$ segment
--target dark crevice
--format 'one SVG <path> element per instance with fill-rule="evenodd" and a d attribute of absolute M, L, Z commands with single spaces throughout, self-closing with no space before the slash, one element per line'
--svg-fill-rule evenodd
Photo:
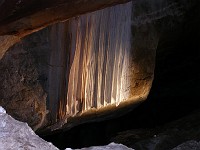
<path fill-rule="evenodd" d="M 68 131 L 48 136 L 42 137 L 46 140 L 52 142 L 61 149 L 66 147 L 77 148 L 85 147 L 93 145 L 105 145 L 112 141 L 111 138 L 117 135 L 118 132 L 134 129 L 138 129 L 142 128 L 147 129 L 158 127 L 187 115 L 195 110 L 200 109 L 199 93 L 200 87 L 199 62 L 200 58 L 199 53 L 200 46 L 199 42 L 200 36 L 200 18 L 194 8 L 186 17 L 187 22 L 185 22 L 171 29 L 164 30 L 160 39 L 157 49 L 155 76 L 151 91 L 147 100 L 131 112 L 121 117 L 105 121 L 85 124 L 75 127 Z"/>

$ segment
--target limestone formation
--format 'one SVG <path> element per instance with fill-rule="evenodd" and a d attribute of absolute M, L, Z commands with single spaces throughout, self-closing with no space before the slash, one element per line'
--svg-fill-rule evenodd
<path fill-rule="evenodd" d="M 79 15 L 83 13 L 101 8 L 105 6 L 109 6 L 117 1 L 106 1 L 97 2 L 92 5 L 87 5 L 90 1 L 77 1 L 82 3 L 58 1 L 60 5 L 57 7 L 53 5 L 53 1 L 47 6 L 42 4 L 40 10 L 34 11 L 30 11 L 30 14 L 22 14 L 26 9 L 21 10 L 21 6 L 25 4 L 22 0 L 19 9 L 14 9 L 14 15 L 6 16 L 1 16 L 0 29 L 1 52 L 0 69 L 2 73 L 0 75 L 0 105 L 4 106 L 8 113 L 19 120 L 28 122 L 31 127 L 35 129 L 45 129 L 45 132 L 60 128 L 70 128 L 81 123 L 117 117 L 131 110 L 146 99 L 150 90 L 154 76 L 154 72 L 156 51 L 160 37 L 167 31 L 186 21 L 185 14 L 196 4 L 196 0 L 190 1 L 181 1 L 179 2 L 163 0 L 155 1 L 142 0 L 122 4 L 87 14 Z M 60 21 L 66 21 L 64 22 L 50 26 L 41 30 L 40 29 L 48 25 Z M 5 53 L 9 47 L 19 40 L 20 37 L 22 41 L 12 47 Z M 74 8 L 80 7 L 83 8 L 76 12 Z M 72 13 L 70 9 L 63 9 L 74 6 Z M 36 31 L 39 31 L 24 38 L 23 37 Z M 69 19 L 72 15 L 77 17 Z M 28 9 L 31 5 L 25 5 Z M 4 3 L 2 2 L 0 6 L 2 7 Z"/>

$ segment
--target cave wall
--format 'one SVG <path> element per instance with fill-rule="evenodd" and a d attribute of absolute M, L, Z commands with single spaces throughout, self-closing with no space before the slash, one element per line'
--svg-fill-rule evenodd
<path fill-rule="evenodd" d="M 193 5 L 192 9 L 186 12 L 181 23 L 180 20 L 176 20 L 177 23 L 170 28 L 164 28 L 163 30 L 158 44 L 156 57 L 155 78 L 151 91 L 149 98 L 152 102 L 151 107 L 155 108 L 153 113 L 155 114 L 156 120 L 158 120 L 158 123 L 162 123 L 168 120 L 175 119 L 184 115 L 190 112 L 200 108 L 199 96 L 199 92 L 200 87 L 199 83 L 200 79 L 199 69 L 200 53 L 200 46 L 199 42 L 200 36 L 200 31 L 199 27 L 200 23 L 200 12 L 199 10 L 200 6 L 198 2 L 196 5 Z"/>
<path fill-rule="evenodd" d="M 51 29 L 51 26 L 24 39 L 18 44 L 9 49 L 9 50 L 1 60 L 0 63 L 0 70 L 5 73 L 0 75 L 1 82 L 0 87 L 1 91 L 0 96 L 0 104 L 6 108 L 8 112 L 18 119 L 29 123 L 29 125 L 36 129 L 51 122 L 49 122 L 47 113 L 49 115 L 47 96 L 47 81 L 48 71 L 52 66 L 48 62 L 50 58 L 49 51 L 51 49 L 49 43 L 52 43 L 48 35 Z M 162 48 L 162 42 L 166 39 L 172 39 L 177 37 L 172 36 L 175 31 L 180 32 L 184 30 L 178 24 L 184 25 L 183 24 L 188 21 L 187 13 L 196 5 L 196 1 L 168 1 L 164 0 L 160 1 L 150 1 L 145 0 L 141 1 L 133 1 L 132 18 L 132 33 L 133 37 L 132 41 L 133 57 L 134 67 L 133 71 L 132 90 L 135 95 L 139 95 L 144 92 L 148 93 L 150 88 L 144 89 L 146 87 L 150 87 L 154 76 L 153 70 L 154 68 L 157 45 L 159 47 L 157 53 L 157 64 L 166 69 L 166 67 L 162 64 L 163 59 L 170 60 L 168 54 L 173 49 L 169 48 Z M 165 76 L 161 73 L 157 73 L 155 80 L 155 84 L 159 84 L 157 80 L 162 76 Z M 73 124 L 80 124 L 73 120 L 70 126 Z M 120 115 L 119 114 L 111 115 L 112 118 Z M 165 90 L 164 87 L 157 90 Z M 199 53 L 196 50 L 196 57 Z M 171 65 L 168 68 L 169 71 L 171 69 Z M 128 111 L 132 109 L 128 109 L 122 112 Z M 48 122 L 45 120 L 46 114 Z M 193 56 L 189 57 L 192 61 Z M 79 122 L 85 122 L 84 119 Z M 176 30 L 176 28 L 181 29 L 183 30 Z M 167 71 L 164 69 L 161 72 Z M 176 35 L 180 37 L 180 34 Z M 166 56 L 162 56 L 166 54 Z"/>
<path fill-rule="evenodd" d="M 76 0 L 71 1 L 65 0 L 41 0 L 43 1 L 33 0 L 28 1 L 20 0 L 2 0 L 0 3 L 0 58 L 2 58 L 4 54 L 8 49 L 22 38 L 30 34 L 42 29 L 49 25 L 51 25 L 78 15 L 97 10 L 123 3 L 130 1 L 131 0 L 103 0 L 99 1 L 93 0 Z M 80 5 L 82 6 L 80 10 Z"/>
<path fill-rule="evenodd" d="M 14 70 L 20 70 L 23 63 L 29 63 L 32 67 L 26 65 L 27 69 L 34 69 L 32 81 L 28 81 L 38 85 L 30 85 L 30 88 L 37 89 L 38 87 L 42 88 L 41 93 L 35 92 L 36 96 L 41 97 L 40 95 L 46 95 L 47 97 L 43 96 L 42 99 L 38 98 L 31 101 L 41 104 L 37 107 L 33 107 L 34 110 L 29 109 L 33 114 L 31 114 L 21 109 L 20 98 L 24 101 L 29 101 L 30 97 L 16 98 L 16 100 L 11 99 L 9 94 L 6 98 L 6 96 L 9 89 L 13 95 L 20 95 L 21 89 L 24 85 L 27 77 L 26 72 L 20 76 L 21 80 L 16 79 L 20 83 L 18 87 L 19 91 L 10 90 L 15 86 L 17 81 L 13 82 L 7 86 L 8 88 L 1 93 L 2 105 L 7 109 L 8 113 L 15 115 L 15 112 L 23 113 L 24 116 L 33 118 L 35 120 L 32 116 L 35 112 L 35 115 L 39 117 L 39 121 L 37 124 L 36 129 L 43 125 L 51 125 L 57 123 L 52 128 L 60 128 L 60 121 L 61 123 L 66 120 L 57 120 L 59 112 L 60 98 L 62 101 L 65 88 L 65 69 L 68 59 L 68 53 L 70 53 L 69 47 L 71 46 L 70 42 L 75 42 L 68 39 L 73 35 L 68 34 L 73 31 L 68 31 L 70 28 L 70 21 L 54 25 L 31 35 L 25 38 L 18 44 L 8 51 L 1 61 L 2 66 L 6 66 L 9 60 L 7 57 L 12 57 L 13 53 L 17 53 L 21 48 L 26 55 L 21 55 L 21 52 L 18 54 L 22 57 L 18 60 L 28 60 L 31 62 L 13 63 L 15 65 Z M 130 91 L 128 97 L 129 101 L 119 105 L 120 106 L 112 105 L 105 109 L 103 108 L 100 112 L 97 108 L 92 110 L 87 116 L 87 113 L 84 117 L 80 116 L 80 118 L 84 118 L 81 122 L 79 118 L 72 119 L 72 121 L 68 121 L 69 126 L 85 122 L 88 120 L 94 120 L 118 116 L 122 114 L 119 110 L 117 116 L 114 112 L 123 108 L 123 112 L 130 111 L 134 103 L 138 103 L 144 100 L 148 94 L 150 88 L 152 84 L 155 54 L 155 51 L 149 51 L 149 49 L 136 49 L 132 45 L 130 55 L 124 57 L 129 57 L 130 61 L 130 66 L 127 66 L 131 74 L 124 72 L 129 76 L 124 78 L 130 78 L 132 84 L 128 87 Z M 13 105 L 11 108 L 6 106 L 11 104 L 17 101 L 20 103 Z M 27 121 L 27 119 L 18 115 L 18 119 L 25 121 Z M 156 41 L 151 47 L 151 49 L 155 49 Z M 48 123 L 46 124 L 44 116 L 47 116 Z M 24 107 L 30 108 L 27 102 Z M 32 122 L 28 124 L 33 127 L 34 123 Z M 132 39 L 126 39 L 127 44 Z M 139 55 L 137 57 L 133 58 L 130 57 L 135 55 Z M 141 55 L 141 51 L 148 55 Z M 119 44 L 119 49 L 124 43 Z M 1 76 L 2 80 L 4 80 L 5 76 Z M 150 64 L 145 66 L 146 61 Z M 75 17 L 74 21 L 80 19 Z M 121 29 L 125 31 L 130 29 Z M 76 41 L 80 43 L 85 41 Z M 37 109 L 41 107 L 42 111 Z M 114 22 L 117 18 L 113 18 Z M 83 25 L 83 33 L 84 31 L 84 23 Z M 130 6 L 130 13 L 131 11 L 131 3 Z M 110 29 L 112 30 L 112 23 Z M 119 41 L 122 39 L 115 39 Z M 104 11 L 103 9 L 99 14 Z M 109 15 L 111 13 L 105 13 Z M 147 35 L 151 37 L 151 34 Z M 11 69 L 8 66 L 7 69 Z M 124 36 L 118 38 L 123 38 Z M 129 107 L 127 111 L 127 106 Z M 117 10 L 113 10 L 113 12 Z M 81 29 L 74 29 L 79 30 Z"/>
<path fill-rule="evenodd" d="M 1 74 L 0 77 L 1 84 L 0 85 L 0 104 L 7 109 L 10 115 L 15 116 L 16 119 L 26 122 L 30 125 L 35 129 L 36 129 L 40 126 L 46 115 L 46 94 L 43 89 L 43 88 L 39 82 L 39 73 L 35 65 L 35 60 L 33 56 L 29 52 L 25 51 L 21 42 L 17 44 L 8 51 L 1 60 L 0 65 Z"/>

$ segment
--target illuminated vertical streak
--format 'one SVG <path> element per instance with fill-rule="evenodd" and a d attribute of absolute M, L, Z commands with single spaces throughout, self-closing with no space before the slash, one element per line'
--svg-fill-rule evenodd
<path fill-rule="evenodd" d="M 130 83 L 127 77 L 129 74 L 128 72 L 130 56 L 129 57 L 131 34 L 131 14 L 132 2 L 101 10 L 72 19 L 68 20 L 68 30 L 70 37 L 70 43 L 68 43 L 70 48 L 68 52 L 69 58 L 69 66 L 67 72 L 69 72 L 67 93 L 66 100 L 66 108 L 62 110 L 67 112 L 68 115 L 73 116 L 80 112 L 86 111 L 92 108 L 99 108 L 107 105 L 114 104 L 118 105 L 123 100 L 129 98 L 129 92 L 127 89 Z M 63 115 L 62 111 L 58 113 Z"/>

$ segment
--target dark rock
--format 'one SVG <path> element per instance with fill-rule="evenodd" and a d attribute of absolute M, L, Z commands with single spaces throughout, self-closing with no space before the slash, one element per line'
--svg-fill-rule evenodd
<path fill-rule="evenodd" d="M 10 35 L 10 34 L 19 36 L 20 37 L 24 37 L 24 36 L 39 30 L 40 29 L 45 27 L 50 24 L 69 19 L 69 18 L 85 13 L 93 11 L 117 4 L 124 3 L 129 1 L 131 0 L 103 0 L 99 1 L 93 0 L 75 0 L 71 1 L 65 0 L 44 0 L 40 1 L 36 0 L 31 0 L 27 1 L 23 0 L 11 0 L 7 1 L 1 1 L 0 6 L 0 35 Z"/>
<path fill-rule="evenodd" d="M 41 127 L 45 120 L 46 113 L 46 94 L 38 80 L 39 76 L 38 72 L 35 66 L 35 62 L 32 56 L 28 52 L 23 49 L 22 43 L 19 43 L 7 52 L 0 62 L 0 69 L 2 73 L 0 75 L 0 103 L 3 107 L 5 106 L 8 113 L 13 116 L 18 120 L 26 122 L 36 130 Z"/>
<path fill-rule="evenodd" d="M 188 141 L 184 143 L 183 143 L 180 145 L 172 149 L 173 150 L 199 150 L 200 148 L 200 143 L 196 141 Z"/>
<path fill-rule="evenodd" d="M 170 123 L 160 127 L 147 129 L 138 129 L 126 131 L 120 133 L 119 132 L 117 136 L 112 138 L 111 141 L 118 142 L 116 143 L 121 143 L 135 149 L 140 150 L 146 150 L 144 149 L 153 150 L 168 150 L 173 148 L 180 144 L 189 140 L 194 140 L 199 141 L 200 139 L 200 111 L 196 111 L 186 117 Z"/>

